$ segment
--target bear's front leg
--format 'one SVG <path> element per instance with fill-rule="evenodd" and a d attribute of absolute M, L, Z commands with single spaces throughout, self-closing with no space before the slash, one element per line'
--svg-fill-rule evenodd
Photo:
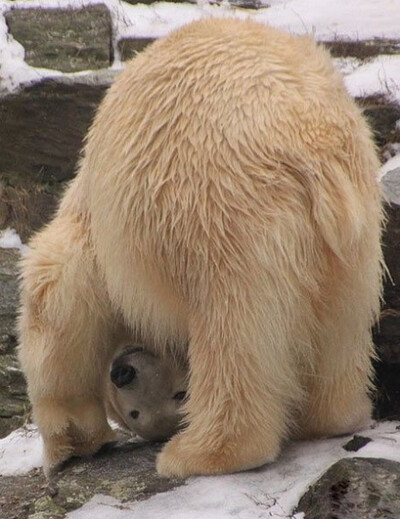
<path fill-rule="evenodd" d="M 290 416 L 290 389 L 296 385 L 287 354 L 285 327 L 281 325 L 281 319 L 271 306 L 270 313 L 259 311 L 244 301 L 236 301 L 227 295 L 226 304 L 217 308 L 211 304 L 209 315 L 193 317 L 190 329 L 189 357 L 190 361 L 189 400 L 186 407 L 188 427 L 170 440 L 158 457 L 157 470 L 162 475 L 184 477 L 192 475 L 230 473 L 253 468 L 275 460 L 285 437 Z"/>
<path fill-rule="evenodd" d="M 97 272 L 87 230 L 81 218 L 59 217 L 32 241 L 31 248 L 22 265 L 22 280 L 19 357 L 27 379 L 29 394 L 33 408 L 33 415 L 44 440 L 44 470 L 49 477 L 65 460 L 74 455 L 92 454 L 114 437 L 107 421 L 103 399 L 104 383 L 112 351 L 111 325 L 112 321 L 105 291 Z"/>
<path fill-rule="evenodd" d="M 50 480 L 58 471 L 63 462 L 73 456 L 87 456 L 95 453 L 105 444 L 114 440 L 115 436 L 108 424 L 102 399 L 88 396 L 81 397 L 74 402 L 67 398 L 67 403 L 60 397 L 52 399 L 33 401 L 34 418 L 39 427 L 44 443 L 44 453 L 43 466 L 46 477 Z"/>

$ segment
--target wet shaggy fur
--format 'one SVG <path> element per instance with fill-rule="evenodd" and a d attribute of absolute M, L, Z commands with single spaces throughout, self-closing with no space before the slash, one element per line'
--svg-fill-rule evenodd
<path fill-rule="evenodd" d="M 67 191 L 55 219 L 31 241 L 31 251 L 24 261 L 20 326 L 20 357 L 28 382 L 34 414 L 45 442 L 45 467 L 48 472 L 71 455 L 92 453 L 112 437 L 104 411 L 104 381 L 122 325 L 130 328 L 160 355 L 175 351 L 188 356 L 190 369 L 187 427 L 168 442 L 158 457 L 157 470 L 168 477 L 231 472 L 259 466 L 276 458 L 286 437 L 330 436 L 357 430 L 369 420 L 371 408 L 369 396 L 373 350 L 370 328 L 378 313 L 381 288 L 382 260 L 380 242 L 382 212 L 377 179 L 378 161 L 367 125 L 347 92 L 327 53 L 307 37 L 293 36 L 272 28 L 243 21 L 209 19 L 191 24 L 156 42 L 130 62 L 107 93 L 89 132 L 79 172 Z"/>

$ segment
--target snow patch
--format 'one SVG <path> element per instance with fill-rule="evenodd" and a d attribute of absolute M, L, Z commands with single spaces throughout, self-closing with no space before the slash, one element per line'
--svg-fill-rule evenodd
<path fill-rule="evenodd" d="M 273 519 L 301 519 L 303 514 L 293 515 L 293 510 L 309 486 L 318 480 L 329 467 L 340 459 L 353 457 L 382 458 L 400 462 L 400 422 L 379 422 L 359 433 L 373 440 L 357 452 L 346 452 L 343 447 L 353 435 L 330 439 L 294 443 L 285 448 L 276 462 L 256 470 L 224 476 L 190 478 L 185 485 L 176 489 L 156 495 L 145 501 L 122 503 L 109 496 L 97 495 L 82 507 L 68 514 L 68 519 L 107 519 L 111 516 L 116 519 L 165 519 L 166 515 L 171 519 L 228 519 L 233 517 L 240 519 L 258 519 L 263 516 Z M 15 431 L 0 441 L 0 474 L 4 476 L 28 473 L 32 468 L 41 466 L 42 442 L 36 428 L 32 426 Z"/>
<path fill-rule="evenodd" d="M 355 97 L 363 97 L 372 95 L 382 93 L 393 100 L 400 102 L 400 56 L 380 56 L 370 62 L 363 65 L 355 70 L 345 78 L 345 82 L 348 89 L 349 93 Z"/>
<path fill-rule="evenodd" d="M 21 253 L 25 253 L 29 250 L 28 246 L 23 244 L 19 236 L 14 229 L 8 228 L 4 230 L 0 230 L 0 248 L 6 248 L 4 249 L 13 248 L 19 249 Z"/>
<path fill-rule="evenodd" d="M 107 496 L 96 496 L 81 508 L 67 515 L 67 519 L 87 519 L 92 516 L 101 519 L 109 517 L 112 509 L 112 517 L 118 519 L 163 519 L 167 516 L 171 519 L 229 519 L 233 517 L 240 519 L 258 519 L 263 516 L 272 519 L 302 519 L 303 513 L 293 515 L 293 510 L 304 493 L 332 464 L 343 458 L 358 457 L 379 457 L 400 462 L 400 427 L 398 422 L 383 422 L 374 424 L 368 429 L 358 434 L 367 436 L 373 440 L 363 448 L 356 452 L 347 452 L 342 448 L 353 436 L 307 442 L 294 443 L 285 449 L 276 462 L 256 470 L 232 475 L 190 478 L 186 485 L 171 491 L 153 496 L 146 501 L 121 503 Z"/>
<path fill-rule="evenodd" d="M 384 164 L 383 165 L 380 170 L 381 178 L 380 176 L 381 179 L 388 173 L 398 168 L 400 169 L 400 154 L 398 154 L 391 158 Z"/>
<path fill-rule="evenodd" d="M 43 446 L 42 440 L 35 426 L 30 425 L 16 430 L 6 437 L 0 440 L 0 476 L 11 476 L 24 474 L 35 468 L 42 466 Z"/>
<path fill-rule="evenodd" d="M 321 0 L 269 0 L 271 8 L 262 13 L 255 13 L 255 19 L 299 34 L 313 34 L 317 39 L 328 41 L 342 39 L 362 40 L 376 38 L 399 38 L 400 11 L 398 2 L 390 0 L 325 0 L 321 3 Z"/>
<path fill-rule="evenodd" d="M 391 0 L 326 0 L 322 3 L 318 0 L 269 0 L 270 7 L 257 10 L 247 10 L 230 6 L 225 3 L 221 6 L 211 5 L 205 0 L 198 0 L 198 4 L 161 2 L 149 5 L 141 4 L 132 5 L 121 1 L 102 0 L 111 12 L 114 39 L 113 44 L 115 60 L 112 68 L 122 68 L 117 43 L 121 37 L 144 38 L 156 38 L 165 36 L 173 30 L 192 21 L 207 17 L 229 17 L 249 19 L 285 29 L 292 33 L 313 35 L 318 40 L 336 40 L 340 38 L 361 40 L 379 37 L 399 39 L 400 13 L 398 3 Z M 55 77 L 63 74 L 58 71 L 35 68 L 24 63 L 24 49 L 7 32 L 7 28 L 3 14 L 14 8 L 80 8 L 99 3 L 98 0 L 18 0 L 13 2 L 0 0 L 0 52 L 1 74 L 0 92 L 14 92 L 21 84 L 28 84 L 46 77 Z M 388 57 L 387 63 L 376 63 L 373 67 L 356 71 L 349 76 L 349 88 L 355 96 L 364 91 L 373 93 L 395 87 L 397 99 L 400 97 L 397 87 L 400 67 L 398 57 Z M 346 65 L 349 72 L 355 65 L 348 60 Z"/>

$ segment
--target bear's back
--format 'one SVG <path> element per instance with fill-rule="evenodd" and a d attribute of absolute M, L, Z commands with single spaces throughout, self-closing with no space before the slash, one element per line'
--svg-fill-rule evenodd
<path fill-rule="evenodd" d="M 293 225 L 295 235 L 298 229 L 293 223 L 312 210 L 323 235 L 337 248 L 332 227 L 337 222 L 322 201 L 332 196 L 342 202 L 337 214 L 348 214 L 349 223 L 357 203 L 355 191 L 370 185 L 376 172 L 377 162 L 369 131 L 357 107 L 346 91 L 340 74 L 336 72 L 328 53 L 307 37 L 293 36 L 282 31 L 251 22 L 228 19 L 207 19 L 189 25 L 156 42 L 130 62 L 106 95 L 90 131 L 77 186 L 91 215 L 93 236 L 99 244 L 106 238 L 108 244 L 99 248 L 101 255 L 115 254 L 128 232 L 133 244 L 122 253 L 131 254 L 135 248 L 142 257 L 151 255 L 162 256 L 182 250 L 182 259 L 192 247 L 186 227 L 191 226 L 190 239 L 203 233 L 209 237 L 211 228 L 227 233 L 227 222 L 234 222 L 238 213 L 245 215 L 245 225 L 261 234 L 271 225 Z M 100 263 L 111 263 L 104 257 Z"/>
<path fill-rule="evenodd" d="M 294 164 L 307 153 L 306 161 L 325 160 L 330 152 L 345 151 L 352 120 L 363 126 L 358 111 L 346 93 L 341 76 L 335 71 L 328 53 L 306 36 L 293 36 L 280 30 L 251 22 L 228 19 L 206 19 L 186 26 L 158 41 L 131 61 L 112 86 L 100 107 L 92 128 L 89 133 L 86 154 L 92 180 L 88 193 L 99 184 L 103 191 L 109 188 L 107 179 L 113 184 L 115 180 L 108 177 L 118 161 L 120 175 L 140 177 L 158 169 L 167 177 L 172 168 L 175 174 L 180 172 L 209 170 L 210 162 L 229 169 L 232 160 L 242 164 L 247 171 L 250 162 L 273 167 L 282 159 L 277 155 L 292 153 Z"/>

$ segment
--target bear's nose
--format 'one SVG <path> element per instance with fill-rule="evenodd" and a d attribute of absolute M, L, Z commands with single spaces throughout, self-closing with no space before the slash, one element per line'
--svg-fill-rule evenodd
<path fill-rule="evenodd" d="M 136 369 L 129 365 L 118 365 L 113 367 L 111 371 L 111 379 L 114 385 L 120 388 L 128 384 L 135 378 L 136 374 Z"/>

